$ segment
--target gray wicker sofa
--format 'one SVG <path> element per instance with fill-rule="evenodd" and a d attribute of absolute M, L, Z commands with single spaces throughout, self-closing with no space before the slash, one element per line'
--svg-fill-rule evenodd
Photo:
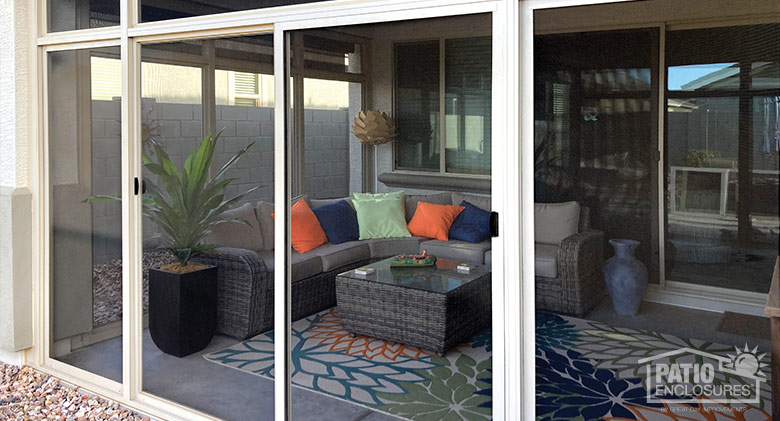
<path fill-rule="evenodd" d="M 244 339 L 271 329 L 273 324 L 274 269 L 272 204 L 261 202 L 254 207 L 255 221 L 251 221 L 251 213 L 242 215 L 264 240 L 251 245 L 236 236 L 229 236 L 218 243 L 224 245 L 217 254 L 198 256 L 195 261 L 219 266 L 218 279 L 218 309 L 217 332 L 235 338 Z M 355 241 L 339 244 L 327 244 L 307 253 L 292 252 L 292 319 L 296 320 L 332 307 L 336 306 L 335 279 L 337 274 L 376 261 L 399 254 L 417 253 L 425 249 L 430 253 L 439 257 L 480 264 L 491 263 L 490 240 L 475 244 L 458 241 L 442 241 L 421 237 L 411 237 Z M 586 307 L 593 304 L 591 296 L 604 293 L 583 291 L 596 281 L 596 273 L 583 265 L 600 264 L 602 245 L 597 233 L 583 231 L 562 243 L 560 249 L 560 277 L 544 280 L 543 291 L 561 290 L 561 300 L 547 299 L 541 302 L 537 299 L 537 305 L 548 310 L 579 314 Z M 430 195 L 406 195 L 405 200 L 406 221 L 411 219 L 418 201 L 441 204 L 459 204 L 463 199 L 483 209 L 490 209 L 490 197 L 447 192 Z M 307 199 L 312 208 L 348 198 L 323 200 Z M 589 276 L 587 285 L 577 286 L 579 280 L 573 278 L 581 274 Z M 540 277 L 536 281 L 539 290 Z"/>

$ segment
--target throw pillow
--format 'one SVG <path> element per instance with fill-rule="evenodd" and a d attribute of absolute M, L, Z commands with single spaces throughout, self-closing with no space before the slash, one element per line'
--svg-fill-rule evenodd
<path fill-rule="evenodd" d="M 443 193 L 423 195 L 405 195 L 405 216 L 408 223 L 411 220 L 415 213 L 418 202 L 423 202 L 444 205 L 452 205 L 452 194 L 448 192 L 443 192 Z"/>
<path fill-rule="evenodd" d="M 397 198 L 352 200 L 356 210 L 359 229 L 359 240 L 378 238 L 411 237 L 407 227 L 402 206 L 402 201 Z"/>
<path fill-rule="evenodd" d="M 490 237 L 490 214 L 491 213 L 465 200 L 459 204 L 465 208 L 455 220 L 450 228 L 449 237 L 451 239 L 463 241 L 471 243 L 479 243 Z"/>
<path fill-rule="evenodd" d="M 254 209 L 250 203 L 246 203 L 241 206 L 223 213 L 221 219 L 228 221 L 223 222 L 213 227 L 206 238 L 206 243 L 213 244 L 223 247 L 229 247 L 240 248 L 258 251 L 263 249 L 263 239 L 255 213 Z M 250 225 L 243 223 L 235 220 L 243 220 Z"/>
<path fill-rule="evenodd" d="M 291 228 L 291 244 L 293 249 L 299 253 L 305 253 L 315 249 L 328 241 L 327 237 L 320 224 L 317 218 L 305 200 L 299 200 L 290 208 Z M 270 215 L 275 219 L 275 213 Z"/>
<path fill-rule="evenodd" d="M 374 194 L 370 193 L 353 193 L 353 201 L 366 200 L 393 199 L 399 199 L 401 203 L 402 210 L 406 210 L 405 209 L 404 191 L 395 191 L 397 192 L 382 193 L 378 193 Z"/>
<path fill-rule="evenodd" d="M 414 215 L 408 225 L 409 232 L 413 235 L 434 238 L 443 241 L 449 241 L 448 233 L 453 222 L 464 209 L 464 206 L 450 205 L 442 205 L 423 202 L 417 202 Z"/>
<path fill-rule="evenodd" d="M 579 204 L 575 201 L 559 203 L 534 203 L 535 217 L 535 242 L 543 244 L 558 245 L 566 238 L 577 233 L 578 233 L 580 208 Z"/>
<path fill-rule="evenodd" d="M 346 200 L 341 200 L 336 202 L 318 207 L 312 209 L 324 231 L 329 242 L 334 244 L 338 244 L 359 239 L 359 227 L 356 212 Z"/>

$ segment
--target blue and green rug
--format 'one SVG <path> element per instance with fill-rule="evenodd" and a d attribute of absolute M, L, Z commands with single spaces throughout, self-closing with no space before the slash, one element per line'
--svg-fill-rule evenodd
<path fill-rule="evenodd" d="M 491 333 L 488 329 L 442 356 L 429 355 L 419 349 L 367 337 L 352 337 L 342 329 L 334 309 L 294 322 L 292 326 L 292 383 L 299 387 L 403 418 L 415 420 L 491 420 Z M 642 330 L 612 327 L 604 324 L 538 311 L 536 319 L 537 420 L 771 420 L 770 400 L 767 387 L 761 403 L 742 410 L 722 406 L 721 411 L 700 411 L 695 404 L 651 403 L 646 400 L 646 390 L 641 380 L 639 359 L 684 347 L 722 355 L 735 351 L 732 347 Z M 204 356 L 207 360 L 270 379 L 274 378 L 273 359 L 273 332 L 267 332 L 223 350 Z M 711 407 L 711 403 L 701 402 L 699 406 Z M 733 379 L 718 379 L 726 383 Z"/>

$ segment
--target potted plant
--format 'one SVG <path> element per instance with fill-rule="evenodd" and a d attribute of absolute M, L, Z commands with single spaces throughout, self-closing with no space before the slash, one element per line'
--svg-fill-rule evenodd
<path fill-rule="evenodd" d="M 166 152 L 158 144 L 154 144 L 154 158 L 143 152 L 143 167 L 156 177 L 160 187 L 150 179 L 143 180 L 147 188 L 143 198 L 143 214 L 160 228 L 162 237 L 168 244 L 168 248 L 177 259 L 174 263 L 149 270 L 149 326 L 151 337 L 160 350 L 171 355 L 182 357 L 203 349 L 209 344 L 216 330 L 217 300 L 217 267 L 198 264 L 190 261 L 191 256 L 215 251 L 218 245 L 206 243 L 206 237 L 214 226 L 227 222 L 249 223 L 241 219 L 224 219 L 223 213 L 233 208 L 258 187 L 249 190 L 230 199 L 224 199 L 225 188 L 236 179 L 224 177 L 226 173 L 253 144 L 249 145 L 237 153 L 210 178 L 209 174 L 219 133 L 215 137 L 210 134 L 203 139 L 198 148 L 190 152 L 180 170 L 175 166 Z M 86 201 L 91 202 L 108 199 L 122 199 L 118 196 L 95 196 Z"/>

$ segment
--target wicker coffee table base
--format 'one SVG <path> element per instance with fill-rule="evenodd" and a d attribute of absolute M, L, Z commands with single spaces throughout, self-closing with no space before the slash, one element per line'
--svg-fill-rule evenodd
<path fill-rule="evenodd" d="M 408 346 L 418 347 L 426 351 L 441 354 L 471 338 L 491 324 L 491 277 L 489 273 L 447 293 L 439 293 L 342 276 L 336 277 L 336 293 L 339 318 L 344 329 L 351 333 L 402 343 Z"/>

